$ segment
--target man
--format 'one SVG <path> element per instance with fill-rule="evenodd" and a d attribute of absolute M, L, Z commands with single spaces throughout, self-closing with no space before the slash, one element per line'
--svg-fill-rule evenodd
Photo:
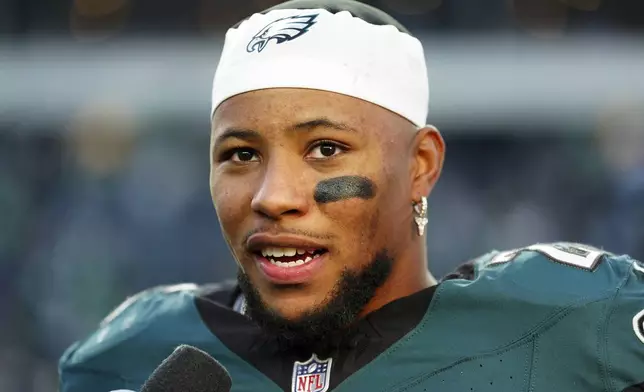
<path fill-rule="evenodd" d="M 71 347 L 61 359 L 61 392 L 138 389 L 157 365 L 181 343 L 199 347 L 220 361 L 232 375 L 234 391 L 274 391 L 311 392 L 340 391 L 632 391 L 644 389 L 643 267 L 631 259 L 578 244 L 543 244 L 481 256 L 438 282 L 427 270 L 424 229 L 427 219 L 427 198 L 442 169 L 445 147 L 438 130 L 426 125 L 428 90 L 422 44 L 387 14 L 356 2 L 294 0 L 250 17 L 229 31 L 214 81 L 210 180 L 212 196 L 226 240 L 240 268 L 237 283 L 200 287 L 185 285 L 151 289 L 129 299 L 105 319 L 96 333 Z"/>

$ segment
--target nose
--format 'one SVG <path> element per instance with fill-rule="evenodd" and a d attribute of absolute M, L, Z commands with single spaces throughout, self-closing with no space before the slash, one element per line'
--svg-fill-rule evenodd
<path fill-rule="evenodd" d="M 258 190 L 255 194 L 251 202 L 251 208 L 256 212 L 275 221 L 290 216 L 295 217 L 304 215 L 308 211 L 309 205 L 309 201 L 307 195 L 312 192 L 307 192 L 301 173 L 292 165 L 287 162 L 276 162 L 274 161 L 266 166 L 265 172 Z"/>

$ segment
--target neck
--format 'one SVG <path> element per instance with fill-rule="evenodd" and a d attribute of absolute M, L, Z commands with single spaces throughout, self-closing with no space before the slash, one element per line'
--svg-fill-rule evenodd
<path fill-rule="evenodd" d="M 361 318 L 389 303 L 396 300 L 413 294 L 437 284 L 437 281 L 428 269 L 424 246 L 421 250 L 412 254 L 403 254 L 394 261 L 391 274 L 385 283 L 377 290 L 375 295 L 360 314 Z"/>

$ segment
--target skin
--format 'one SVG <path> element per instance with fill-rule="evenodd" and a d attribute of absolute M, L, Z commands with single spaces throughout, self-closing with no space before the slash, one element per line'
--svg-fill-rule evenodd
<path fill-rule="evenodd" d="M 401 116 L 366 101 L 334 93 L 314 90 L 278 88 L 244 93 L 228 99 L 217 108 L 212 123 L 210 187 L 212 197 L 225 238 L 240 268 L 246 273 L 266 304 L 284 318 L 294 320 L 305 312 L 318 308 L 326 302 L 343 270 L 359 271 L 381 250 L 385 248 L 395 261 L 387 282 L 381 286 L 360 315 L 365 315 L 396 299 L 409 295 L 433 285 L 436 281 L 428 270 L 424 238 L 417 236 L 411 203 L 430 193 L 440 175 L 445 153 L 444 141 L 436 128 L 429 126 L 419 129 Z M 294 285 L 274 284 L 262 274 L 253 255 L 246 247 L 249 234 L 258 232 L 275 234 L 290 233 L 323 245 L 328 251 L 326 262 L 310 282 Z M 344 196 L 318 201 L 321 184 L 337 183 L 336 177 L 364 178 L 372 182 L 372 195 L 362 196 Z M 341 124 L 338 129 L 330 123 Z"/>

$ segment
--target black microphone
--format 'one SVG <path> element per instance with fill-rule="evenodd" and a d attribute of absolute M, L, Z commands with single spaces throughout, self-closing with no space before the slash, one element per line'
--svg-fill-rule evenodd
<path fill-rule="evenodd" d="M 186 345 L 181 345 L 155 369 L 143 386 L 140 392 L 229 392 L 232 386 L 232 380 L 226 369 L 216 360 L 206 353 L 194 347 Z"/>

